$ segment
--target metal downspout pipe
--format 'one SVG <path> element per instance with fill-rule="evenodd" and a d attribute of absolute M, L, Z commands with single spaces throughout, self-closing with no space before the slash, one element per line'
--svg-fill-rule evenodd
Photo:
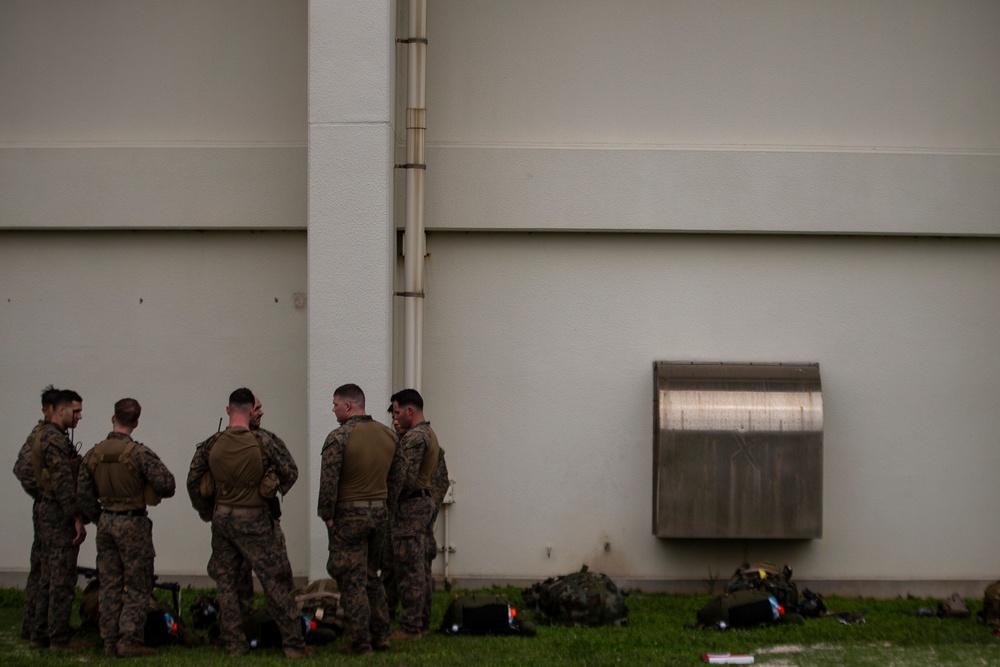
<path fill-rule="evenodd" d="M 426 0 L 408 0 L 408 35 L 404 41 L 407 45 L 406 162 L 403 166 L 405 171 L 404 272 L 404 291 L 400 294 L 404 300 L 404 385 L 422 392 L 422 351 L 425 241 L 424 208 L 426 104 L 425 100 L 427 35 L 426 28 Z M 449 543 L 449 502 L 443 506 L 443 542 L 444 578 L 447 583 L 449 576 L 449 557 L 453 550 Z"/>
<path fill-rule="evenodd" d="M 425 90 L 426 70 L 426 0 L 408 0 L 407 64 L 408 72 L 406 122 L 405 207 L 404 249 L 404 386 L 422 391 L 422 340 L 423 320 L 425 235 L 424 220 L 425 133 L 426 125 Z"/>

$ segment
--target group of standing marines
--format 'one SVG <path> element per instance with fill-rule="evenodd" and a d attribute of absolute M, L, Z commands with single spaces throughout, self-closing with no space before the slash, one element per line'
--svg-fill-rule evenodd
<path fill-rule="evenodd" d="M 21 635 L 35 648 L 61 650 L 87 647 L 73 638 L 69 622 L 77 575 L 76 559 L 89 522 L 97 523 L 97 566 L 100 583 L 100 632 L 106 655 L 124 657 L 151 655 L 155 651 L 143 645 L 143 629 L 153 586 L 152 524 L 145 508 L 175 493 L 175 479 L 153 451 L 132 439 L 142 408 L 130 397 L 116 402 L 110 435 L 81 458 L 69 435 L 82 416 L 82 399 L 76 392 L 48 387 L 42 394 L 43 416 L 20 449 L 13 472 L 33 501 L 33 538 Z M 345 631 L 344 654 L 362 655 L 389 648 L 390 641 L 418 640 L 429 631 L 432 582 L 430 563 L 438 552 L 432 527 L 449 481 L 443 453 L 423 413 L 423 400 L 417 391 L 408 388 L 391 396 L 394 431 L 373 420 L 365 411 L 365 395 L 357 385 L 347 383 L 334 392 L 333 411 L 340 425 L 323 444 L 318 514 L 328 528 L 330 556 L 326 568 L 341 592 Z M 297 466 L 281 438 L 261 427 L 262 403 L 248 388 L 234 390 L 227 406 L 228 426 L 196 446 L 186 484 L 193 507 L 212 528 L 212 554 L 207 569 L 219 592 L 221 642 L 231 655 L 242 655 L 250 650 L 241 619 L 253 606 L 253 573 L 261 584 L 269 613 L 279 627 L 285 656 L 294 658 L 310 655 L 294 596 L 293 576 L 279 519 L 278 493 L 285 496 L 298 478 Z M 397 631 L 391 633 L 389 599 L 394 613 L 397 599 L 403 604 Z"/>

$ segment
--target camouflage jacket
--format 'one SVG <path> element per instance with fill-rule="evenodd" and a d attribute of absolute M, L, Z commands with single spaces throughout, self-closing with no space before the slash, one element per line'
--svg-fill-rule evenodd
<path fill-rule="evenodd" d="M 48 490 L 44 495 L 55 499 L 63 513 L 69 517 L 83 517 L 77 499 L 77 473 L 82 459 L 71 443 L 65 431 L 51 422 L 45 422 L 38 431 L 36 439 L 41 449 L 43 460 L 43 468 L 48 471 Z"/>
<path fill-rule="evenodd" d="M 403 494 L 418 489 L 426 489 L 433 486 L 433 478 L 436 471 L 437 463 L 436 459 L 426 474 L 426 478 L 422 479 L 420 474 L 425 457 L 429 454 L 439 458 L 436 436 L 432 432 L 429 421 L 423 421 L 412 426 L 401 438 L 400 446 L 406 462 L 406 475 L 402 485 Z"/>
<path fill-rule="evenodd" d="M 438 460 L 432 479 L 431 488 L 432 497 L 436 505 L 441 505 L 450 485 L 449 473 L 445 459 L 445 451 L 439 447 Z"/>
<path fill-rule="evenodd" d="M 299 473 L 294 459 L 282 439 L 272 432 L 259 427 L 252 430 L 259 435 L 264 443 L 265 451 L 273 448 L 274 452 L 272 462 L 276 470 L 280 468 L 287 471 L 287 476 L 282 476 L 279 472 L 279 490 L 282 495 L 286 495 L 297 480 Z"/>
<path fill-rule="evenodd" d="M 13 470 L 14 474 L 24 490 L 32 499 L 38 501 L 41 497 L 41 490 L 36 480 L 32 460 L 32 445 L 38 432 L 44 424 L 45 420 L 39 420 L 20 449 Z"/>
<path fill-rule="evenodd" d="M 351 417 L 341 426 L 330 433 L 323 444 L 322 452 L 318 506 L 318 516 L 325 520 L 335 516 L 344 450 L 348 443 L 353 428 L 362 420 L 373 421 L 369 415 Z M 386 481 L 387 489 L 386 504 L 390 512 L 394 510 L 406 473 L 406 463 L 395 432 L 391 429 L 380 424 L 391 437 L 396 446 Z"/>
<path fill-rule="evenodd" d="M 136 441 L 131 455 L 142 478 L 160 498 L 170 498 L 175 494 L 176 484 L 174 476 L 151 449 Z M 102 509 L 100 502 L 101 494 L 95 483 L 89 464 L 94 448 L 92 447 L 83 458 L 78 477 L 78 498 L 81 509 L 88 519 L 95 522 L 100 516 Z M 131 437 L 127 434 L 112 432 L 106 438 L 132 441 Z"/>

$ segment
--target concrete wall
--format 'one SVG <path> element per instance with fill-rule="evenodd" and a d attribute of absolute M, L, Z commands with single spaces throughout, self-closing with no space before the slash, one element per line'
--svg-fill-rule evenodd
<path fill-rule="evenodd" d="M 811 580 L 978 580 L 995 577 L 995 537 L 989 510 L 1000 498 L 990 479 L 1000 463 L 996 442 L 1000 363 L 994 353 L 1000 308 L 992 289 L 1000 277 L 1000 240 L 819 237 L 432 233 L 429 238 L 425 405 L 458 483 L 450 516 L 451 574 L 476 581 L 538 577 L 571 570 L 583 563 L 651 587 L 673 580 L 698 581 L 729 571 L 745 559 L 767 558 L 791 563 L 799 577 Z M 707 361 L 819 361 L 824 393 L 824 518 L 822 539 L 811 541 L 660 540 L 652 536 L 652 361 L 661 359 Z"/>
<path fill-rule="evenodd" d="M 156 450 L 179 483 L 177 496 L 152 509 L 158 572 L 203 576 L 210 551 L 210 530 L 192 510 L 184 484 L 195 445 L 216 431 L 232 389 L 247 385 L 261 397 L 265 412 L 262 424 L 283 438 L 299 464 L 302 477 L 285 501 L 283 521 L 294 572 L 307 574 L 306 527 L 314 502 L 308 498 L 308 457 L 304 408 L 306 401 L 305 308 L 296 306 L 295 293 L 305 293 L 305 240 L 302 232 L 0 232 L 0 374 L 5 380 L 0 391 L 0 411 L 9 464 L 40 413 L 38 395 L 46 384 L 77 390 L 84 398 L 84 416 L 75 434 L 85 452 L 110 432 L 114 401 L 127 395 L 138 399 L 144 410 L 135 437 Z M 31 502 L 11 478 L 0 490 L 3 505 L 10 508 L 5 524 L 7 538 L 0 543 L 0 569 L 25 573 L 31 537 Z M 93 530 L 81 552 L 80 564 L 94 565 Z"/>

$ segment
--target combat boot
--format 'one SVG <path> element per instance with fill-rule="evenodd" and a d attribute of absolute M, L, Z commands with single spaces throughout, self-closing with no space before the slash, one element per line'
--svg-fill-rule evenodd
<path fill-rule="evenodd" d="M 421 632 L 410 633 L 401 628 L 394 631 L 389 637 L 389 641 L 408 641 L 419 640 L 423 636 Z"/>
<path fill-rule="evenodd" d="M 117 649 L 117 656 L 121 658 L 138 657 L 146 657 L 156 655 L 156 650 L 149 647 L 137 645 L 120 645 Z"/>

